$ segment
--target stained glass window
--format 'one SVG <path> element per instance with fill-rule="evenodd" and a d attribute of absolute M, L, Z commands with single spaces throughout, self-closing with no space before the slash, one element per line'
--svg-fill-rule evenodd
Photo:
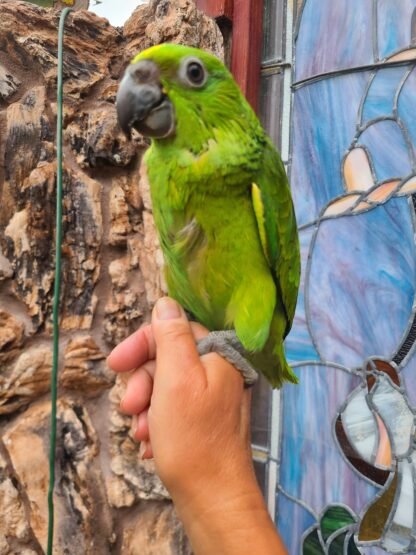
<path fill-rule="evenodd" d="M 399 553 L 416 553 L 416 473 L 415 424 L 416 392 L 416 318 L 415 314 L 416 246 L 416 0 L 267 0 L 266 5 L 262 77 L 262 113 L 264 122 L 280 150 L 289 172 L 298 221 L 302 253 L 302 281 L 294 327 L 286 343 L 286 352 L 301 381 L 298 386 L 288 385 L 271 399 L 267 478 L 270 508 L 275 510 L 276 520 L 291 555 L 335 555 Z"/>

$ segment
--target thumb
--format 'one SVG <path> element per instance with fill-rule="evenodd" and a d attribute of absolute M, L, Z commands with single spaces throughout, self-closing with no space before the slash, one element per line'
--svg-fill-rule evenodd
<path fill-rule="evenodd" d="M 187 379 L 190 373 L 194 375 L 196 373 L 202 376 L 204 370 L 197 351 L 195 340 L 190 324 L 182 307 L 174 300 L 168 297 L 164 297 L 157 302 L 154 308 L 152 316 L 152 329 L 156 345 L 156 361 L 157 365 L 156 374 L 157 379 L 169 380 L 178 380 Z"/>

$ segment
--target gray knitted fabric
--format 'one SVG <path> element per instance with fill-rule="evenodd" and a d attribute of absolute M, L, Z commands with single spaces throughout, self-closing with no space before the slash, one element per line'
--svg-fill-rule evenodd
<path fill-rule="evenodd" d="M 210 332 L 208 336 L 198 342 L 197 346 L 199 355 L 201 356 L 212 352 L 216 352 L 224 358 L 240 372 L 244 380 L 245 387 L 250 387 L 258 380 L 258 374 L 245 357 L 247 353 L 241 343 L 238 339 L 234 330 L 226 330 L 224 331 L 218 331 Z"/>

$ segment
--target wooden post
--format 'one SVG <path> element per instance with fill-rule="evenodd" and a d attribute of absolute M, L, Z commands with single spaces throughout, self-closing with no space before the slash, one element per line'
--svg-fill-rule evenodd
<path fill-rule="evenodd" d="M 232 21 L 233 11 L 233 0 L 196 0 L 197 7 L 206 14 L 211 17 L 220 18 L 224 17 Z"/>
<path fill-rule="evenodd" d="M 231 68 L 234 76 L 246 97 L 255 111 L 258 112 L 261 64 L 263 9 L 263 0 L 234 0 L 233 15 L 233 27 Z"/>
<path fill-rule="evenodd" d="M 208 15 L 220 20 L 226 17 L 232 24 L 231 71 L 247 99 L 255 111 L 258 111 L 260 81 L 263 11 L 263 0 L 196 0 L 198 8 Z"/>

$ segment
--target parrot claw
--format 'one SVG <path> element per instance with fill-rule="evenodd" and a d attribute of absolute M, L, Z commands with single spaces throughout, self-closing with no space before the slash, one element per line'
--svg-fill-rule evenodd
<path fill-rule="evenodd" d="M 258 380 L 258 374 L 245 357 L 246 351 L 237 337 L 235 331 L 230 330 L 218 331 L 211 332 L 204 338 L 197 343 L 198 352 L 200 356 L 213 352 L 216 352 L 224 358 L 239 371 L 243 378 L 245 387 L 250 387 Z"/>

